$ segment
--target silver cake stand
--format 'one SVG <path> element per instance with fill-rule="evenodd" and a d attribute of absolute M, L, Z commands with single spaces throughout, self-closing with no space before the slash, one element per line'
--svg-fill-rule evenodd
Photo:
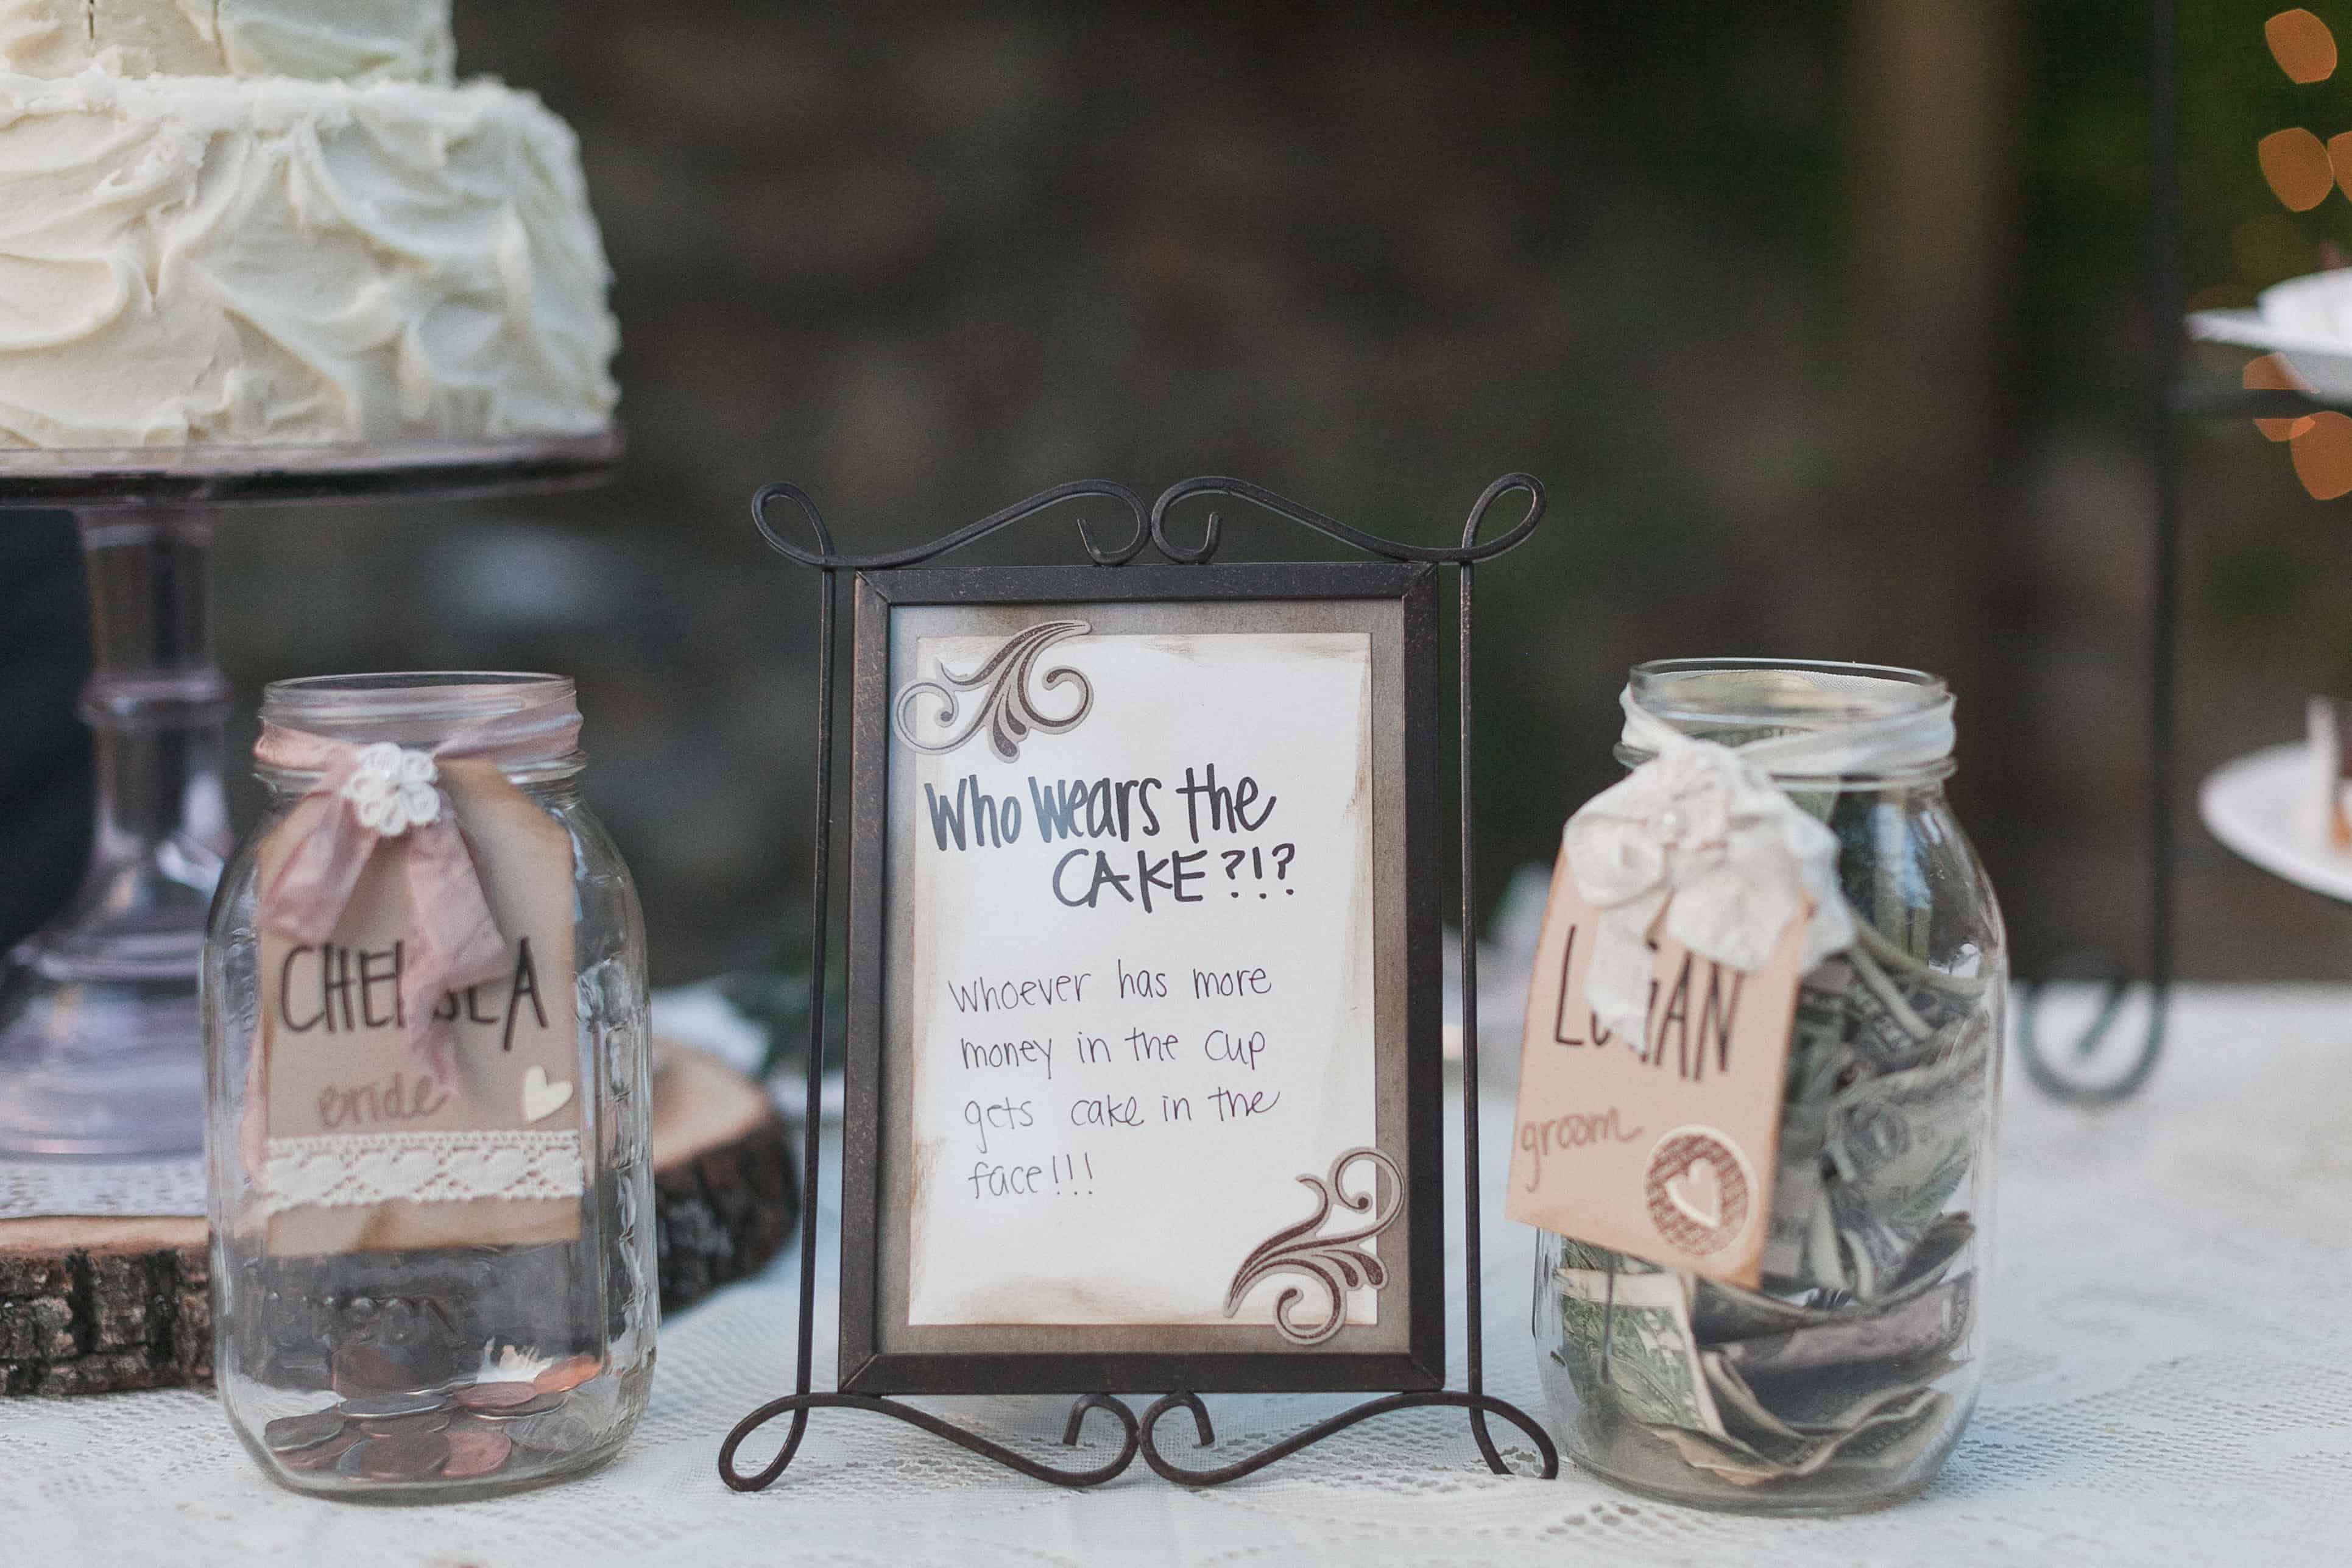
<path fill-rule="evenodd" d="M 75 513 L 85 554 L 94 658 L 80 711 L 95 733 L 95 826 L 89 870 L 65 910 L 13 951 L 0 977 L 0 1154 L 152 1155 L 196 1150 L 203 1139 L 203 1058 L 196 988 L 208 905 L 232 838 L 225 803 L 223 731 L 230 689 L 215 665 L 210 611 L 210 543 L 216 516 L 230 509 L 273 503 L 456 499 L 584 488 L 608 478 L 623 449 L 620 432 L 495 443 L 0 452 L 0 509 L 64 509 Z"/>

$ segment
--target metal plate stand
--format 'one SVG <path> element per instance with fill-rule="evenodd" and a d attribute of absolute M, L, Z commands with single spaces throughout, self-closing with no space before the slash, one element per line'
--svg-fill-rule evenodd
<path fill-rule="evenodd" d="M 2042 985 L 2028 985 L 2020 998 L 2017 1045 L 2021 1064 L 2037 1088 L 2057 1100 L 2092 1106 L 2127 1100 L 2144 1086 L 2161 1058 L 2172 985 L 2176 865 L 2174 815 L 2177 789 L 2177 665 L 2181 484 L 2176 438 L 2184 300 L 2179 238 L 2180 210 L 2177 0 L 2157 0 L 2152 8 L 2150 125 L 2152 325 L 2156 390 L 2149 411 L 2153 462 L 2155 572 L 2148 672 L 2150 797 L 2147 847 L 2150 898 L 2146 972 L 2151 1007 L 2141 1038 L 2118 1074 L 2098 1079 L 2085 1074 L 2119 1018 L 2131 981 L 2128 967 L 2108 956 L 2092 960 L 2104 992 L 2094 1019 L 2062 1058 L 2053 1058 L 2036 1028 Z"/>

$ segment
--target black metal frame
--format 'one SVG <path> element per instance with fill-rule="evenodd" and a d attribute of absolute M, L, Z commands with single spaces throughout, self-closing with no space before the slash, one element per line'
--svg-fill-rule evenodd
<path fill-rule="evenodd" d="M 943 556 L 1058 504 L 1082 498 L 1111 500 L 1129 513 L 1135 531 L 1125 542 L 1106 548 L 1082 518 L 1077 524 L 1082 545 L 1097 568 L 1123 567 L 1150 545 L 1179 567 L 1209 564 L 1221 542 L 1221 518 L 1211 510 L 1197 544 L 1180 543 L 1168 530 L 1171 510 L 1192 496 L 1241 499 L 1310 531 L 1386 560 L 1455 566 L 1459 589 L 1459 833 L 1464 1059 L 1464 1238 L 1466 1260 L 1466 1390 L 1423 1389 L 1371 1399 L 1226 1466 L 1198 1470 L 1173 1464 L 1154 1442 L 1158 1422 L 1179 1407 L 1190 1412 L 1200 1446 L 1215 1441 L 1207 1411 L 1195 1393 L 1181 1388 L 1155 1400 L 1139 1417 L 1108 1390 L 1089 1391 L 1073 1405 L 1063 1441 L 1075 1447 L 1087 1413 L 1102 1408 L 1121 1426 L 1121 1448 L 1102 1465 L 1072 1470 L 1044 1464 L 911 1405 L 867 1393 L 812 1391 L 819 1144 L 813 1113 L 804 1137 L 800 1297 L 795 1391 L 750 1412 L 726 1436 L 717 1461 L 721 1479 L 732 1490 L 759 1490 L 773 1483 L 793 1462 L 815 1408 L 852 1408 L 897 1418 L 1036 1479 L 1068 1488 L 1093 1487 L 1120 1475 L 1140 1453 L 1153 1471 L 1178 1484 L 1205 1488 L 1241 1479 L 1362 1421 L 1406 1408 L 1445 1407 L 1465 1409 L 1478 1450 L 1495 1474 L 1511 1474 L 1486 1426 L 1489 1415 L 1511 1423 L 1533 1443 L 1545 1479 L 1558 1475 L 1558 1450 L 1539 1422 L 1484 1389 L 1479 1157 L 1472 654 L 1474 567 L 1517 547 L 1533 533 L 1546 509 L 1542 486 L 1530 476 L 1512 472 L 1489 484 L 1471 510 L 1459 546 L 1413 546 L 1369 534 L 1245 481 L 1214 476 L 1185 480 L 1165 489 L 1148 510 L 1136 492 L 1110 481 L 1079 481 L 1056 487 L 923 545 L 871 555 L 839 554 L 818 509 L 804 490 L 785 482 L 765 487 L 753 500 L 754 525 L 777 552 L 820 574 L 814 868 L 807 1105 L 819 1104 L 824 1058 L 824 1001 L 832 856 L 835 619 L 838 574 L 913 566 Z M 740 1445 L 767 1422 L 789 1413 L 792 1422 L 777 1455 L 749 1473 L 734 1464 Z M 1478 538 L 1491 508 L 1513 492 L 1528 496 L 1526 515 L 1495 540 Z M 812 551 L 779 533 L 769 513 L 781 502 L 796 508 L 816 543 Z M 1443 1286 L 1442 1267 L 1428 1273 Z"/>
<path fill-rule="evenodd" d="M 2145 1086 L 2163 1054 L 2173 976 L 2173 936 L 2176 897 L 2177 670 L 2179 607 L 2179 568 L 2181 496 L 2176 422 L 2192 403 L 2179 392 L 2185 303 L 2179 241 L 2181 199 L 2179 158 L 2177 0 L 2153 0 L 2150 124 L 2151 215 L 2151 329 L 2155 363 L 2154 395 L 2149 411 L 2154 465 L 2154 584 L 2148 658 L 2150 791 L 2147 855 L 2150 905 L 2146 968 L 2151 1010 L 2137 1053 L 2123 1074 L 2103 1082 L 2087 1082 L 2063 1070 L 2046 1055 L 2035 1026 L 2041 988 L 2030 985 L 2021 998 L 2017 1041 L 2020 1059 L 2035 1086 L 2056 1100 L 2081 1104 L 2110 1104 L 2128 1099 Z M 2094 1057 L 2119 1017 L 2132 978 L 2123 963 L 2103 956 L 2095 961 L 2105 988 L 2098 1012 L 2070 1049 L 2077 1063 Z M 2292 415 L 2310 406 L 2292 395 L 2253 395 L 2252 403 L 2233 402 L 2231 406 Z"/>
<path fill-rule="evenodd" d="M 840 1390 L 875 1394 L 1076 1393 L 1174 1386 L 1215 1393 L 1442 1388 L 1444 1379 L 1442 984 L 1441 846 L 1433 833 L 1437 809 L 1434 568 L 1424 563 L 1317 563 L 1135 568 L 1108 576 L 1097 566 L 901 569 L 856 574 L 853 637 L 848 981 L 841 1216 Z M 1009 605 L 1071 607 L 1157 603 L 1273 604 L 1303 601 L 1396 601 L 1402 604 L 1399 690 L 1405 729 L 1399 771 L 1403 807 L 1394 843 L 1374 842 L 1374 855 L 1400 852 L 1408 868 L 1401 919 L 1404 968 L 1400 1028 L 1375 1045 L 1377 1074 L 1401 1076 L 1407 1345 L 1402 1351 L 1173 1351 L 1147 1348 L 1165 1331 L 1150 1329 L 1075 1331 L 1039 1328 L 1034 1337 L 1095 1341 L 1087 1349 L 922 1351 L 890 1349 L 878 1274 L 889 1163 L 884 1152 L 889 1069 L 885 973 L 891 901 L 886 843 L 891 614 L 897 607 Z"/>

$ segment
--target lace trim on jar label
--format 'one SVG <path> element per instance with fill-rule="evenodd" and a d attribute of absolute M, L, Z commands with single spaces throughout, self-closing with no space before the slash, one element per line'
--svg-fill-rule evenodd
<path fill-rule="evenodd" d="M 506 1130 L 477 1131 L 403 1131 L 273 1139 L 268 1142 L 262 1184 L 264 1212 L 272 1215 L 310 1205 L 333 1207 L 371 1205 L 391 1202 L 439 1203 L 480 1199 L 554 1200 L 575 1198 L 584 1190 L 577 1131 Z"/>

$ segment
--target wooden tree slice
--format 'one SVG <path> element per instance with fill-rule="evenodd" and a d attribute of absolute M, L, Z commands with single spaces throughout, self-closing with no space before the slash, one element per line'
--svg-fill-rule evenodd
<path fill-rule="evenodd" d="M 70 1394 L 206 1384 L 213 1376 L 208 1256 L 205 1221 L 188 1217 L 47 1217 L 0 1221 L 0 1394 Z M 798 1142 L 760 1087 L 706 1054 L 663 1045 L 651 1115 L 656 1246 L 663 1310 L 674 1312 L 768 1264 L 789 1241 L 798 1222 Z"/>
<path fill-rule="evenodd" d="M 67 1394 L 209 1382 L 212 1351 L 205 1222 L 197 1217 L 48 1217 L 0 1222 L 0 1392 Z"/>
<path fill-rule="evenodd" d="M 777 1256 L 791 1239 L 800 1219 L 799 1140 L 778 1115 L 763 1089 L 707 1054 L 667 1046 L 655 1089 L 652 1139 L 661 1305 L 666 1312 L 682 1310 L 726 1284 L 755 1273 Z"/>

